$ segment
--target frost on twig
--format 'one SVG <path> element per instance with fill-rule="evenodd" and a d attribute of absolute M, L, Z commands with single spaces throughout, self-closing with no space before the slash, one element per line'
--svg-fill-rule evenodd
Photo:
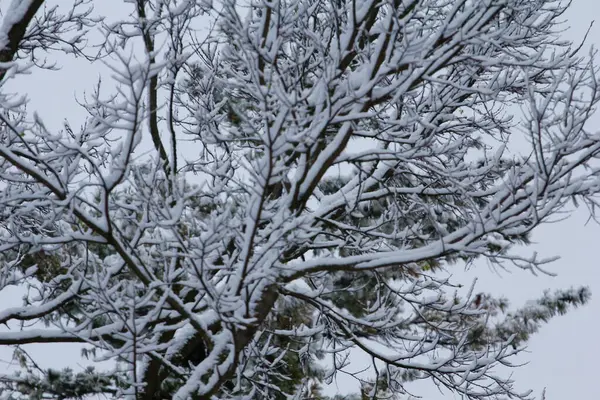
<path fill-rule="evenodd" d="M 531 231 L 557 214 L 573 199 L 594 208 L 600 187 L 600 135 L 590 132 L 586 124 L 599 99 L 593 57 L 581 56 L 579 47 L 558 38 L 564 3 L 550 0 L 380 0 L 207 2 L 129 0 L 119 20 L 107 20 L 86 11 L 94 2 L 77 2 L 82 11 L 47 9 L 2 26 L 28 26 L 3 63 L 30 57 L 30 73 L 36 73 L 36 51 L 60 51 L 66 39 L 75 55 L 86 54 L 89 28 L 102 32 L 100 53 L 109 71 L 86 99 L 87 122 L 78 130 L 66 123 L 63 131 L 54 131 L 8 92 L 1 92 L 0 139 L 0 289 L 17 285 L 28 289 L 23 306 L 0 310 L 0 322 L 21 328 L 0 334 L 0 345 L 77 342 L 94 352 L 95 360 L 115 360 L 115 371 L 54 371 L 37 369 L 2 378 L 4 393 L 62 399 L 101 392 L 114 398 L 173 399 L 325 399 L 321 388 L 339 374 L 348 374 L 348 356 L 359 351 L 370 356 L 372 380 L 359 375 L 362 398 L 409 398 L 411 381 L 426 379 L 467 399 L 529 398 L 529 393 L 517 389 L 504 370 L 544 321 L 590 299 L 588 289 L 578 288 L 547 295 L 515 311 L 507 302 L 453 281 L 444 274 L 458 264 L 484 259 L 496 266 L 545 273 L 544 265 L 553 259 L 515 255 L 514 246 L 528 244 Z M 515 138 L 528 143 L 514 152 Z"/>

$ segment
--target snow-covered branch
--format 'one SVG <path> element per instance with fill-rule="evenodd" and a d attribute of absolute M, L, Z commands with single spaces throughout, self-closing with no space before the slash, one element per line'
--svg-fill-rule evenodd
<path fill-rule="evenodd" d="M 22 61 L 28 54 L 35 74 L 36 51 L 66 51 L 61 42 L 93 64 L 103 56 L 108 72 L 82 106 L 89 118 L 80 129 L 51 130 L 10 93 L 0 92 L 0 215 L 0 288 L 22 284 L 29 289 L 23 306 L 0 311 L 0 323 L 45 323 L 47 328 L 31 327 L 0 334 L 0 344 L 78 342 L 94 348 L 98 359 L 116 361 L 115 371 L 49 380 L 49 372 L 2 378 L 8 389 L 61 398 L 74 395 L 67 382 L 81 381 L 87 393 L 105 392 L 117 398 L 320 398 L 319 385 L 344 369 L 343 355 L 355 348 L 372 356 L 377 377 L 362 388 L 371 395 L 401 398 L 411 380 L 428 379 L 469 399 L 528 398 L 493 369 L 509 362 L 543 321 L 589 299 L 584 288 L 557 293 L 519 310 L 509 310 L 505 301 L 464 289 L 439 274 L 450 263 L 484 258 L 493 264 L 540 272 L 549 259 L 512 254 L 516 245 L 528 244 L 530 233 L 574 200 L 595 206 L 600 188 L 600 135 L 589 131 L 588 121 L 599 99 L 594 60 L 579 54 L 580 47 L 558 39 L 564 5 L 554 0 L 344 0 L 334 1 L 298 0 L 196 2 L 173 0 L 135 0 L 114 22 L 92 14 L 93 1 L 77 1 L 72 10 L 48 9 L 39 17 L 40 2 L 14 2 L 3 23 L 2 62 Z M 104 34 L 96 57 L 86 52 L 90 27 Z M 330 368 L 316 365 L 325 355 L 331 356 Z"/>

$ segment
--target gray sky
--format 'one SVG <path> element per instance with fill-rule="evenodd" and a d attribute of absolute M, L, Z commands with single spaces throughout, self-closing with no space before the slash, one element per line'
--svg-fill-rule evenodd
<path fill-rule="evenodd" d="M 494 294 L 508 296 L 514 306 L 521 305 L 528 300 L 539 297 L 546 288 L 554 289 L 585 285 L 592 289 L 592 301 L 587 306 L 552 320 L 531 340 L 529 347 L 531 354 L 525 354 L 519 359 L 530 363 L 512 371 L 520 389 L 532 388 L 538 394 L 546 386 L 546 400 L 595 399 L 599 392 L 596 381 L 600 362 L 600 344 L 594 337 L 600 326 L 600 272 L 597 264 L 600 259 L 600 227 L 592 221 L 586 225 L 587 209 L 581 208 L 568 220 L 541 227 L 533 235 L 534 245 L 524 249 L 524 253 L 536 251 L 545 256 L 559 255 L 563 258 L 551 265 L 550 269 L 559 275 L 554 278 L 546 276 L 535 277 L 524 271 L 503 272 L 500 277 L 494 273 L 482 262 L 475 264 L 477 268 L 465 272 L 461 266 L 455 266 L 456 271 L 451 271 L 457 279 L 472 279 L 478 277 L 478 291 L 488 291 Z M 65 116 L 76 123 L 83 115 L 74 100 L 74 93 L 81 99 L 85 90 L 90 91 L 98 76 L 99 68 L 90 69 L 85 62 L 66 59 L 60 72 L 35 71 L 32 75 L 14 82 L 20 93 L 27 93 L 32 99 L 30 110 L 37 110 L 50 126 L 58 127 Z M 600 15 L 600 0 L 574 0 L 570 12 L 565 15 L 566 39 L 581 40 L 593 18 Z M 80 358 L 77 346 L 29 346 L 43 366 L 63 367 L 87 364 Z M 428 400 L 451 399 L 449 395 L 442 396 L 428 382 L 412 386 L 415 393 Z M 0 307 L 11 304 L 20 305 L 20 294 L 13 290 L 0 292 Z M 600 23 L 591 30 L 586 47 L 593 44 L 600 47 Z M 338 387 L 341 392 L 346 392 L 354 386 L 344 378 L 330 388 L 333 394 Z M 112 15 L 117 12 L 114 1 L 109 1 Z M 0 348 L 0 357 L 5 359 L 9 352 Z M 593 120 L 600 130 L 600 113 Z M 9 0 L 0 0 L 0 7 L 5 7 Z M 357 358 L 355 364 L 362 364 L 362 360 Z M 4 367 L 0 363 L 0 374 Z M 363 366 L 357 365 L 357 370 Z"/>

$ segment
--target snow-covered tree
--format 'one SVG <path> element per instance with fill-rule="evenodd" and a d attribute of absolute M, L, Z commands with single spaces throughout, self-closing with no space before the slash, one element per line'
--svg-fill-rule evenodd
<path fill-rule="evenodd" d="M 470 399 L 527 398 L 511 381 L 506 368 L 543 322 L 589 300 L 587 288 L 549 293 L 519 309 L 446 277 L 455 265 L 487 261 L 497 267 L 540 272 L 550 259 L 518 256 L 513 247 L 527 243 L 530 232 L 575 201 L 594 209 L 600 189 L 600 135 L 589 131 L 586 124 L 599 98 L 592 55 L 560 38 L 565 2 L 548 0 L 130 0 L 115 7 L 116 19 L 94 14 L 92 0 L 54 6 L 42 0 L 3 1 L 0 34 L 0 289 L 18 285 L 25 293 L 23 306 L 0 310 L 0 322 L 12 328 L 0 333 L 0 344 L 14 347 L 21 370 L 0 377 L 3 398 L 81 398 L 96 392 L 115 398 L 158 399 L 323 399 L 322 386 L 346 369 L 348 357 L 359 356 L 371 361 L 370 375 L 358 376 L 362 389 L 355 398 L 407 398 L 410 381 L 425 380 Z M 106 66 L 106 74 L 86 97 L 87 122 L 78 130 L 66 122 L 63 131 L 49 127 L 14 88 L 58 53 L 62 63 L 72 56 Z M 46 370 L 38 366 L 23 346 L 32 343 L 82 343 L 85 356 L 115 361 L 113 370 Z"/>

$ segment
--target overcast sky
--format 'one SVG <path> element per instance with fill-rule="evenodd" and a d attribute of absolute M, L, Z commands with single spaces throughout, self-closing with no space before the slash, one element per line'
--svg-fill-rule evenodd
<path fill-rule="evenodd" d="M 522 251 L 527 252 L 537 251 L 544 256 L 561 255 L 561 259 L 553 264 L 550 269 L 559 275 L 554 278 L 543 276 L 534 277 L 524 271 L 504 272 L 499 276 L 488 269 L 484 262 L 477 264 L 475 269 L 466 272 L 459 266 L 452 272 L 458 280 L 478 278 L 478 291 L 488 291 L 497 295 L 506 295 L 516 307 L 541 295 L 544 289 L 554 289 L 585 285 L 592 289 L 593 297 L 589 305 L 552 320 L 531 341 L 529 347 L 530 352 L 519 359 L 530 363 L 512 371 L 521 389 L 532 388 L 537 394 L 547 387 L 546 400 L 596 399 L 600 391 L 596 381 L 600 367 L 600 343 L 596 336 L 600 323 L 600 272 L 597 265 L 600 258 L 600 228 L 593 220 L 586 225 L 587 210 L 581 208 L 570 219 L 542 227 L 533 234 L 535 244 Z M 51 126 L 58 127 L 64 118 L 79 122 L 83 116 L 74 99 L 75 94 L 81 99 L 85 90 L 90 91 L 98 76 L 99 68 L 89 68 L 85 62 L 65 59 L 60 72 L 35 72 L 26 78 L 18 80 L 18 90 L 33 99 L 29 110 L 39 112 Z M 574 0 L 570 12 L 565 15 L 565 39 L 581 40 L 593 19 L 600 14 L 600 0 Z M 58 367 L 83 365 L 76 346 L 31 346 L 41 365 Z M 427 382 L 414 386 L 415 394 L 423 395 L 426 400 L 449 399 L 454 397 L 440 394 Z M 0 295 L 0 308 L 10 304 L 19 305 L 21 300 L 17 291 L 2 291 Z M 591 30 L 586 46 L 595 45 L 600 47 L 600 23 Z M 329 389 L 331 393 L 347 391 L 354 386 L 345 379 L 341 379 Z M 103 0 L 98 2 L 111 7 L 111 14 L 116 12 L 115 3 L 121 5 L 121 1 Z M 600 131 L 600 113 L 593 119 Z M 0 356 L 6 357 L 11 352 L 0 348 Z M 362 360 L 356 359 L 356 369 L 361 369 Z M 0 7 L 5 7 L 9 0 L 0 0 Z M 62 0 L 65 4 L 73 1 Z"/>

